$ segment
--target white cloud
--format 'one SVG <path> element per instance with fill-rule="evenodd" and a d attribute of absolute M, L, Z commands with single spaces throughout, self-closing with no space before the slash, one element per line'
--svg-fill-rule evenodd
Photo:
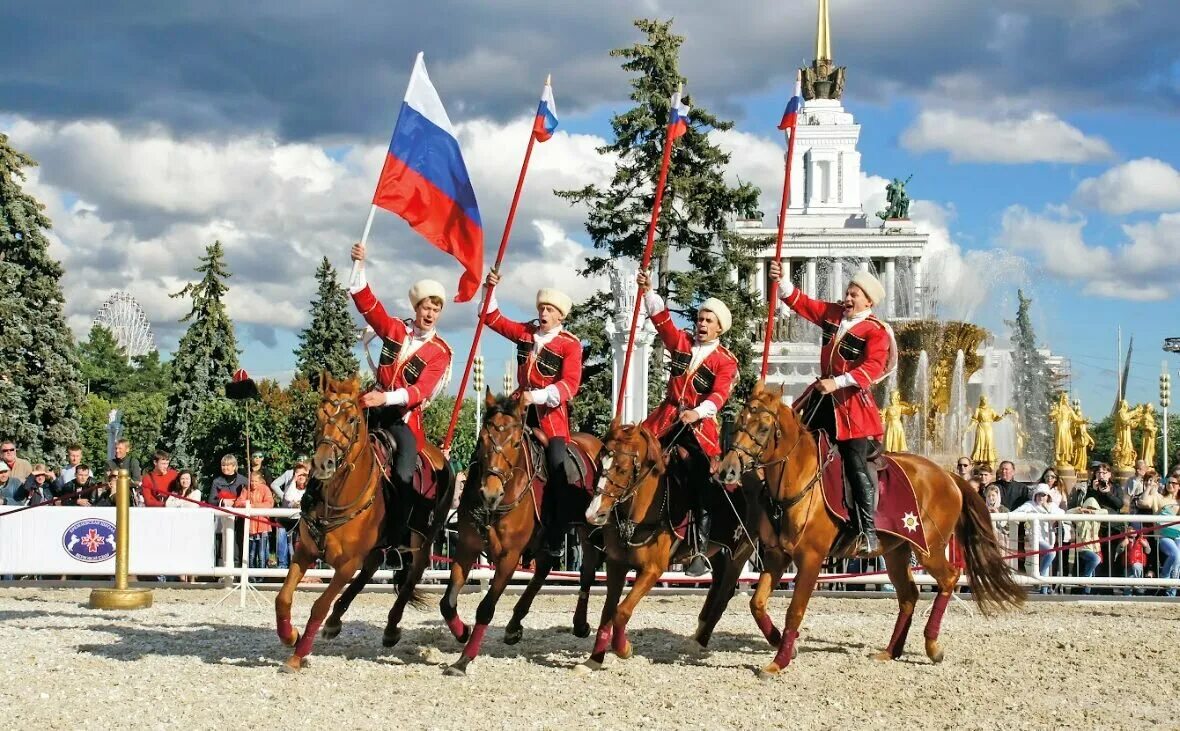
<path fill-rule="evenodd" d="M 1085 240 L 1086 217 L 1064 206 L 1050 207 L 1041 213 L 1034 213 L 1021 206 L 1011 206 L 1004 212 L 999 241 L 1012 249 L 1029 253 L 1047 274 L 1081 285 L 1084 294 L 1138 301 L 1159 301 L 1175 296 L 1175 282 L 1180 280 L 1180 262 L 1176 259 L 1172 243 L 1180 233 L 1180 214 L 1163 214 L 1155 221 L 1121 226 L 1125 239 L 1115 246 L 1094 245 Z"/>
<path fill-rule="evenodd" d="M 1107 142 L 1098 137 L 1090 136 L 1051 113 L 1034 112 L 1026 116 L 997 119 L 975 117 L 951 110 L 924 110 L 901 137 L 901 143 L 907 149 L 916 152 L 946 151 L 954 162 L 1000 163 L 1013 164 L 1044 162 L 1079 163 L 1112 158 L 1114 153 Z"/>
<path fill-rule="evenodd" d="M 11 143 L 42 163 L 29 171 L 26 189 L 44 203 L 55 227 L 50 231 L 51 253 L 63 262 L 67 317 L 76 334 L 83 336 L 101 302 L 115 290 L 129 290 L 143 306 L 165 351 L 174 347 L 188 303 L 168 296 L 196 277 L 193 271 L 205 246 L 216 239 L 223 243 L 232 274 L 227 304 L 243 347 L 273 343 L 274 329 L 296 331 L 305 324 L 317 261 L 326 254 L 338 268 L 348 271 L 347 249 L 360 233 L 386 146 L 334 139 L 330 145 L 282 143 L 260 134 L 214 140 L 178 137 L 160 128 L 132 131 L 104 122 L 41 123 L 18 119 L 10 127 Z M 550 283 L 566 288 L 576 300 L 593 292 L 596 283 L 573 274 L 588 252 L 569 232 L 579 230 L 584 212 L 553 195 L 551 190 L 604 182 L 613 168 L 595 150 L 601 138 L 561 132 L 534 151 L 505 266 L 510 281 L 521 280 L 505 298 L 532 309 L 532 290 Z M 458 131 L 479 200 L 485 231 L 485 260 L 493 261 L 532 119 L 520 119 L 504 125 L 479 120 L 458 125 Z M 413 279 L 431 275 L 453 288 L 461 270 L 449 257 L 427 245 L 394 215 L 379 211 L 370 241 L 370 281 L 394 311 L 405 312 L 403 295 Z M 448 318 L 458 330 L 474 319 L 474 304 L 451 307 Z"/>
<path fill-rule="evenodd" d="M 725 179 L 728 184 L 735 185 L 741 182 L 754 183 L 760 190 L 760 208 L 772 225 L 780 207 L 784 175 L 785 153 L 785 137 L 773 139 L 732 129 L 724 131 L 713 130 L 709 134 L 710 140 L 730 155 L 730 163 L 726 170 Z M 796 154 L 795 167 L 801 163 Z"/>
<path fill-rule="evenodd" d="M 1106 213 L 1118 215 L 1147 211 L 1163 211 L 1180 209 L 1180 172 L 1166 162 L 1153 158 L 1141 158 L 1113 167 L 1097 177 L 1083 180 L 1076 189 L 1075 198 L 1080 204 L 1101 210 Z"/>

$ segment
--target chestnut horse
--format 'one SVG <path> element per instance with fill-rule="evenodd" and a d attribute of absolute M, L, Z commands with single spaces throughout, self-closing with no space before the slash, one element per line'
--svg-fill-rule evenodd
<path fill-rule="evenodd" d="M 364 412 L 359 402 L 362 389 L 358 378 L 338 382 L 324 373 L 320 381 L 321 403 L 317 412 L 317 438 L 311 471 L 323 484 L 321 501 L 300 519 L 292 564 L 276 600 L 277 633 L 283 643 L 296 649 L 280 669 L 292 673 L 305 666 L 315 638 L 331 607 L 332 614 L 323 630 L 328 639 L 339 634 L 341 617 L 381 564 L 384 553 L 383 537 L 399 538 L 386 527 L 387 506 L 380 465 L 370 441 Z M 454 479 L 439 449 L 427 444 L 426 454 L 439 495 L 431 501 L 407 496 L 406 525 L 395 526 L 397 532 L 409 526 L 412 561 L 395 572 L 394 586 L 399 595 L 390 611 L 382 642 L 390 647 L 400 639 L 399 624 L 407 604 L 425 605 L 415 588 L 427 564 L 433 540 L 445 521 L 445 511 L 453 496 Z M 331 581 L 312 606 L 311 615 L 302 636 L 292 627 L 290 616 L 295 589 L 309 567 L 319 557 L 335 569 Z M 333 602 L 348 583 L 348 588 L 333 607 Z"/>
<path fill-rule="evenodd" d="M 678 469 L 689 464 L 673 455 L 671 463 L 656 437 L 643 425 L 622 425 L 615 419 L 604 440 L 601 474 L 596 494 L 586 514 L 589 523 L 604 527 L 604 540 L 607 553 L 607 592 L 592 654 L 581 666 L 593 670 L 601 668 L 608 648 L 623 660 L 631 657 L 633 650 L 625 631 L 637 605 L 674 561 L 682 562 L 690 557 L 690 545 L 678 535 L 676 523 L 688 512 L 689 488 Z M 720 574 L 715 571 L 693 639 L 704 648 L 735 590 L 741 570 L 755 548 L 739 520 L 738 511 L 745 515 L 743 495 L 727 496 L 718 485 L 715 493 L 704 496 L 713 503 L 714 536 L 731 536 L 728 542 L 711 541 L 705 553 L 714 558 L 725 548 L 729 555 Z M 636 568 L 636 578 L 625 600 L 620 602 L 628 568 Z"/>
<path fill-rule="evenodd" d="M 522 621 L 553 566 L 553 557 L 545 550 L 534 484 L 544 465 L 543 449 L 535 449 L 529 443 L 540 438 L 525 424 L 524 409 L 516 399 L 493 397 L 489 388 L 485 398 L 487 410 L 477 445 L 477 452 L 459 507 L 457 544 L 452 562 L 450 584 L 440 603 L 440 610 L 454 637 L 465 645 L 461 656 L 444 672 L 453 676 L 464 676 L 469 663 L 477 657 L 487 628 L 494 616 L 497 602 L 516 571 L 525 550 L 532 547 L 536 571 L 515 606 L 512 617 L 505 630 L 505 644 L 517 644 L 523 635 Z M 485 548 L 496 570 L 487 592 L 477 607 L 475 627 L 467 627 L 458 614 L 457 599 L 476 559 Z M 590 590 L 599 561 L 599 549 L 591 542 L 586 524 L 576 526 L 583 551 L 578 599 L 573 621 L 574 635 L 588 637 L 590 628 L 586 618 Z M 586 433 L 573 433 L 571 438 L 595 466 L 602 446 L 598 439 Z M 579 492 L 572 478 L 566 496 L 544 495 L 544 500 L 566 499 L 571 510 L 583 511 L 590 501 L 589 494 Z M 585 475 L 586 484 L 594 485 L 596 474 Z"/>
<path fill-rule="evenodd" d="M 719 466 L 719 476 L 730 484 L 738 481 L 742 475 L 760 468 L 764 473 L 758 533 L 764 549 L 763 570 L 750 605 L 754 619 L 769 643 L 779 649 L 773 661 L 758 672 L 761 678 L 773 677 L 789 664 L 797 652 L 796 643 L 806 608 L 824 561 L 840 533 L 840 524 L 829 514 L 819 486 L 821 463 L 817 441 L 795 410 L 782 402 L 782 392 L 757 384 L 738 418 L 736 439 Z M 947 559 L 946 549 L 951 536 L 956 536 L 965 558 L 973 598 L 985 614 L 1022 604 L 1025 596 L 1006 566 L 983 499 L 958 478 L 926 458 L 908 454 L 891 454 L 914 488 L 928 551 L 917 559 L 937 582 L 938 592 L 924 631 L 926 655 L 936 664 L 944 658 L 938 640 L 941 621 L 961 571 Z M 883 532 L 880 551 L 897 594 L 899 613 L 887 648 L 873 656 L 880 661 L 901 657 L 919 593 L 910 569 L 911 544 L 903 539 Z M 781 634 L 767 614 L 767 602 L 792 558 L 797 568 L 795 588 Z"/>

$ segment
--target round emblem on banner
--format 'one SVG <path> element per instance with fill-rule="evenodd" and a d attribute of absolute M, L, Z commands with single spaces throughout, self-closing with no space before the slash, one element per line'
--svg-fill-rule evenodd
<path fill-rule="evenodd" d="M 95 563 L 107 560 L 115 555 L 115 525 L 108 520 L 89 518 L 72 523 L 65 531 L 62 538 L 63 546 L 67 553 L 75 559 L 87 563 Z"/>

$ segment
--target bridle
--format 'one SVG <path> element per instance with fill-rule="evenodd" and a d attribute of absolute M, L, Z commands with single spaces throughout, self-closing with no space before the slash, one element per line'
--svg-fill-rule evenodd
<path fill-rule="evenodd" d="M 324 427 L 316 444 L 317 449 L 322 445 L 328 445 L 332 450 L 337 469 L 330 479 L 344 478 L 352 471 L 354 464 L 348 457 L 360 438 L 361 416 L 359 405 L 350 411 L 347 421 L 342 426 L 335 423 L 346 407 L 357 403 L 355 398 L 327 398 L 324 403 L 328 408 Z M 366 489 L 352 502 L 346 505 L 335 505 L 331 503 L 325 489 L 324 494 L 324 504 L 326 509 L 333 512 L 345 512 L 354 508 L 362 502 L 371 491 Z M 344 438 L 336 438 L 328 435 L 328 425 L 335 426 L 334 431 L 341 434 Z"/>
<path fill-rule="evenodd" d="M 641 465 L 643 458 L 639 451 L 621 451 L 617 449 L 604 449 L 603 462 L 609 458 L 611 466 L 605 473 L 601 475 L 602 481 L 595 487 L 595 494 L 604 496 L 612 499 L 616 507 L 627 502 L 637 494 L 639 487 L 663 461 L 667 459 L 667 454 L 661 452 L 661 460 L 652 459 L 645 470 Z M 631 458 L 631 471 L 630 478 L 625 484 L 614 477 L 616 463 L 618 455 Z M 645 437 L 644 441 L 650 448 L 651 440 Z"/>
<path fill-rule="evenodd" d="M 488 525 L 495 520 L 511 512 L 532 492 L 533 481 L 527 478 L 532 475 L 533 469 L 530 463 L 530 448 L 527 442 L 529 438 L 522 419 L 512 417 L 512 422 L 505 424 L 484 423 L 483 435 L 490 448 L 491 454 L 498 455 L 509 465 L 507 471 L 494 467 L 491 463 L 491 458 L 484 449 L 487 458 L 482 466 L 480 478 L 480 487 L 485 488 L 489 477 L 496 477 L 501 481 L 502 489 L 506 491 L 516 473 L 523 473 L 526 478 L 526 486 L 514 499 L 507 503 L 502 503 L 493 508 L 485 508 Z M 519 466 L 506 456 L 505 449 L 515 441 L 523 452 L 524 466 Z M 497 434 L 506 435 L 499 439 L 495 438 Z"/>
<path fill-rule="evenodd" d="M 800 428 L 795 441 L 780 458 L 764 463 L 762 458 L 766 451 L 781 438 L 783 430 L 776 412 L 756 402 L 747 402 L 744 410 L 748 412 L 745 419 L 739 419 L 739 434 L 745 434 L 755 446 L 756 451 L 752 451 L 736 441 L 731 450 L 739 453 L 739 463 L 743 466 L 742 473 L 780 464 L 785 470 L 793 453 L 810 433 L 806 428 Z M 827 466 L 826 462 L 817 469 L 815 474 L 805 487 L 797 494 L 781 500 L 772 494 L 767 480 L 761 480 L 763 491 L 775 512 L 780 513 L 793 507 L 805 498 L 819 481 L 823 470 Z M 773 430 L 768 430 L 764 439 L 759 439 L 746 427 L 752 416 L 761 413 L 767 413 L 771 418 L 774 426 Z M 745 467 L 747 457 L 750 461 L 750 467 Z M 827 460 L 833 458 L 830 451 Z"/>

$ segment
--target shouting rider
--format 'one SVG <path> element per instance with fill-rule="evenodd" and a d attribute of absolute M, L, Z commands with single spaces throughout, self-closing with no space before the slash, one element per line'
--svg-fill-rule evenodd
<path fill-rule="evenodd" d="M 810 429 L 823 429 L 835 442 L 841 456 L 853 503 L 849 511 L 853 529 L 858 533 L 857 552 L 862 555 L 874 554 L 879 547 L 873 518 L 877 501 L 876 476 L 867 466 L 871 440 L 879 440 L 884 434 L 883 423 L 871 389 L 896 368 L 897 349 L 892 330 L 872 313 L 871 307 L 885 299 L 885 290 L 881 283 L 867 271 L 860 271 L 851 278 L 842 301 L 829 303 L 813 299 L 782 277 L 779 262 L 770 262 L 770 276 L 779 282 L 783 302 L 804 318 L 822 328 L 822 342 L 820 358 L 821 378 L 806 389 L 793 404 Z"/>
<path fill-rule="evenodd" d="M 720 344 L 719 337 L 730 329 L 732 318 L 728 306 L 711 296 L 697 310 L 695 328 L 691 333 L 677 329 L 661 297 L 651 289 L 650 276 L 641 271 L 637 279 L 648 314 L 670 356 L 671 374 L 665 398 L 651 413 L 643 423 L 667 448 L 674 443 L 688 451 L 690 463 L 689 478 L 695 506 L 699 539 L 694 556 L 684 572 L 690 576 L 701 576 L 708 570 L 704 555 L 707 549 L 711 523 L 704 492 L 712 473 L 712 461 L 721 455 L 717 414 L 727 401 L 738 374 L 737 359 Z"/>
<path fill-rule="evenodd" d="M 484 321 L 486 326 L 516 344 L 518 367 L 516 394 L 527 407 L 526 425 L 540 429 L 547 439 L 545 454 L 547 481 L 542 506 L 545 547 L 551 557 L 561 557 L 569 516 L 563 501 L 568 483 L 565 462 L 569 437 L 569 402 L 580 389 L 583 353 L 581 341 L 561 326 L 572 306 L 571 298 L 557 289 L 542 288 L 536 294 L 537 319 L 526 324 L 508 319 L 499 309 L 493 289 L 500 281 L 500 274 L 493 269 L 485 279 L 490 299 Z"/>
<path fill-rule="evenodd" d="M 443 379 L 452 358 L 451 347 L 437 334 L 436 325 L 441 315 L 446 295 L 442 283 L 429 279 L 418 280 L 409 290 L 409 302 L 415 317 L 404 321 L 390 316 L 367 284 L 364 265 L 366 250 L 364 244 L 356 243 L 350 251 L 354 263 L 348 287 L 358 310 L 383 343 L 376 373 L 376 388 L 362 395 L 359 402 L 367 410 L 370 427 L 383 429 L 392 436 L 397 446 L 393 475 L 398 493 L 410 487 L 419 452 L 426 444 L 421 411 L 445 385 Z M 310 479 L 305 496 L 311 494 L 313 487 Z"/>

